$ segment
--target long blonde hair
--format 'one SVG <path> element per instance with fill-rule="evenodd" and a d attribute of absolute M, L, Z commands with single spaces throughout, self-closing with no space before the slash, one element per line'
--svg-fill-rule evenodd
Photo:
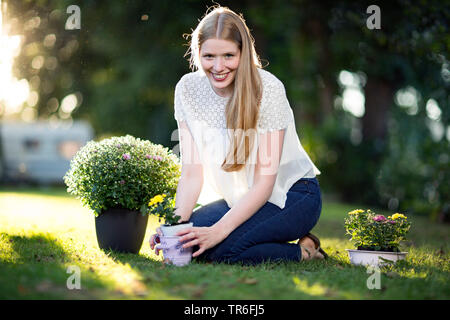
<path fill-rule="evenodd" d="M 241 170 L 247 160 L 256 140 L 256 128 L 262 92 L 262 84 L 258 69 L 262 67 L 254 46 L 254 40 L 242 16 L 225 7 L 210 7 L 191 36 L 190 47 L 184 56 L 190 54 L 190 70 L 201 69 L 199 53 L 202 44 L 209 39 L 217 39 L 233 41 L 237 44 L 240 50 L 240 60 L 234 82 L 234 89 L 226 107 L 226 119 L 227 127 L 232 134 L 230 138 L 230 147 L 221 166 L 224 171 L 229 172 Z M 210 9 L 214 10 L 208 13 Z"/>

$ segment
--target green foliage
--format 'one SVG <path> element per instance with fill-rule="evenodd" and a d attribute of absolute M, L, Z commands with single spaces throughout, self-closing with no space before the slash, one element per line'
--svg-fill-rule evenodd
<path fill-rule="evenodd" d="M 381 164 L 376 185 L 376 189 L 383 203 L 392 206 L 399 203 L 399 210 L 427 215 L 434 220 L 446 221 L 450 220 L 450 190 L 449 183 L 450 179 L 449 162 L 449 143 L 444 134 L 439 141 L 431 138 L 429 129 L 419 116 L 408 116 L 410 119 L 404 119 L 399 113 L 404 111 L 398 108 L 394 113 L 390 123 L 390 132 L 388 143 L 387 156 Z M 426 106 L 419 105 L 423 113 Z"/>
<path fill-rule="evenodd" d="M 379 165 L 379 153 L 376 147 L 367 142 L 357 144 L 351 141 L 350 137 L 357 120 L 351 114 L 342 111 L 336 113 L 335 117 L 329 117 L 323 122 L 321 131 L 315 130 L 311 139 L 312 150 L 317 161 L 315 162 L 322 174 L 319 176 L 322 186 L 326 189 L 337 193 L 346 201 L 356 201 L 372 205 L 378 204 L 378 195 L 373 191 L 375 190 L 373 177 Z"/>
<path fill-rule="evenodd" d="M 383 215 L 377 215 L 369 209 L 366 211 L 361 209 L 357 209 L 349 212 L 348 216 L 345 220 L 345 224 L 346 234 L 350 235 L 352 241 L 358 249 L 365 250 L 388 251 L 399 251 L 400 242 L 404 239 L 410 228 L 411 224 L 404 215 L 397 213 L 387 218 Z"/>
<path fill-rule="evenodd" d="M 324 174 L 322 178 L 326 185 L 337 191 L 345 201 L 357 201 L 398 210 L 426 214 L 435 220 L 449 221 L 450 213 L 448 185 L 448 152 L 449 142 L 444 133 L 449 124 L 450 112 L 448 94 L 450 86 L 447 53 L 450 45 L 450 34 L 448 30 L 449 4 L 438 1 L 420 1 L 400 0 L 380 4 L 382 18 L 381 29 L 371 30 L 366 27 L 367 15 L 365 9 L 373 2 L 367 1 L 349 1 L 336 3 L 330 11 L 334 12 L 329 22 L 331 34 L 327 46 L 331 51 L 337 70 L 349 70 L 364 74 L 365 112 L 362 120 L 352 116 L 344 117 L 339 113 L 339 106 L 333 112 L 332 121 L 324 121 L 320 129 L 318 143 L 328 147 L 318 152 L 319 160 L 317 164 Z M 406 113 L 394 98 L 397 90 L 409 86 L 418 91 L 418 112 L 414 115 Z M 389 88 L 392 94 L 389 99 L 372 103 L 379 93 L 378 87 L 368 86 L 369 82 L 374 83 L 374 79 Z M 439 119 L 430 119 L 426 112 L 426 105 L 430 98 L 437 102 L 442 113 Z M 386 128 L 384 134 L 369 132 L 374 122 Z M 444 134 L 436 140 L 430 127 L 439 128 Z M 351 138 L 356 131 L 361 133 L 362 141 L 356 144 Z M 382 118 L 378 112 L 384 108 L 390 110 Z"/>
<path fill-rule="evenodd" d="M 120 137 L 114 137 L 97 142 L 93 141 L 88 142 L 74 157 L 71 162 L 71 167 L 64 177 L 69 192 L 73 194 L 98 215 L 104 210 L 113 207 L 120 207 L 132 210 L 140 210 L 141 206 L 149 201 L 154 195 L 164 193 L 173 194 L 175 193 L 180 171 L 180 166 L 178 158 L 172 152 L 160 145 L 154 144 L 147 140 L 142 140 L 128 135 Z"/>
<path fill-rule="evenodd" d="M 165 223 L 169 225 L 173 225 L 178 223 L 178 222 L 181 217 L 175 214 L 175 197 L 171 197 L 170 195 L 166 194 L 157 195 L 151 199 L 148 204 L 143 204 L 141 208 L 141 213 L 146 214 L 152 214 L 158 216 L 159 220 L 164 219 Z"/>

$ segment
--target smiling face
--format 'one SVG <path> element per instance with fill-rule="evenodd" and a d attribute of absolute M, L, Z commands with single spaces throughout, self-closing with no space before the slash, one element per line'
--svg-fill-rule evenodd
<path fill-rule="evenodd" d="M 240 51 L 238 45 L 234 42 L 228 40 L 214 39 L 208 39 L 201 45 L 200 52 L 200 59 L 201 65 L 211 84 L 214 91 L 219 95 L 225 97 L 229 97 L 233 91 L 233 85 L 240 59 Z"/>

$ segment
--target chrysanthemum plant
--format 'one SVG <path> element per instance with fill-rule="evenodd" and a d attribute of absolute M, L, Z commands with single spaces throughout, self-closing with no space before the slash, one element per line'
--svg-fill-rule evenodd
<path fill-rule="evenodd" d="M 369 209 L 368 210 L 356 209 L 348 213 L 348 216 L 345 220 L 345 224 L 346 234 L 350 235 L 352 239 L 350 239 L 358 250 L 399 252 L 399 246 L 401 241 L 405 239 L 411 225 L 406 216 L 400 213 L 396 213 L 391 216 L 386 217 L 382 215 L 377 215 Z"/>
<path fill-rule="evenodd" d="M 181 217 L 175 214 L 175 198 L 167 194 L 160 194 L 162 195 L 157 195 L 150 200 L 148 204 L 143 204 L 141 208 L 141 213 L 146 214 L 151 214 L 155 215 L 159 217 L 159 223 L 163 218 L 166 225 L 177 225 Z"/>
<path fill-rule="evenodd" d="M 148 140 L 144 140 L 128 135 L 120 137 L 114 137 L 98 141 L 91 141 L 81 148 L 71 161 L 70 168 L 64 177 L 69 192 L 81 200 L 83 204 L 90 208 L 97 216 L 109 208 L 123 208 L 138 212 L 143 204 L 147 204 L 152 197 L 161 193 L 175 194 L 181 167 L 178 157 L 169 150 L 161 145 L 154 144 Z"/>

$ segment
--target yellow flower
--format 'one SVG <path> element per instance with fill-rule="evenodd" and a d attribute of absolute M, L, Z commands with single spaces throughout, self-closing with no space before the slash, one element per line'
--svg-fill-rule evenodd
<path fill-rule="evenodd" d="M 399 218 L 402 218 L 406 219 L 408 218 L 404 215 L 399 213 L 394 213 L 396 214 L 392 215 L 392 219 L 395 220 Z"/>
<path fill-rule="evenodd" d="M 361 213 L 362 213 L 366 210 L 359 209 L 354 210 L 347 213 L 350 215 L 355 215 Z"/>
<path fill-rule="evenodd" d="M 160 203 L 164 200 L 164 196 L 162 195 L 156 195 L 156 196 L 152 198 L 148 204 L 149 208 L 150 207 L 156 204 Z"/>

